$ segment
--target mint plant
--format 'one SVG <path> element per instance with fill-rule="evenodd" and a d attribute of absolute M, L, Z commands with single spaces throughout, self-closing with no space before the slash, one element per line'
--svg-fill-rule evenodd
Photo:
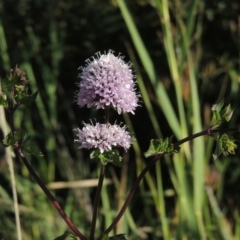
<path fill-rule="evenodd" d="M 179 152 L 181 144 L 199 137 L 206 135 L 213 137 L 216 141 L 216 150 L 214 154 L 215 161 L 221 155 L 234 154 L 237 147 L 236 140 L 228 134 L 231 132 L 239 132 L 239 127 L 229 128 L 220 128 L 224 123 L 229 122 L 232 116 L 233 112 L 230 105 L 223 109 L 224 104 L 223 100 L 216 104 L 212 107 L 213 117 L 211 126 L 207 129 L 175 142 L 171 141 L 174 138 L 156 139 L 151 140 L 149 148 L 145 153 L 146 158 L 152 158 L 136 179 L 121 209 L 112 223 L 107 229 L 102 231 L 102 235 L 96 238 L 95 230 L 98 213 L 99 203 L 106 167 L 110 163 L 117 167 L 121 166 L 122 160 L 119 150 L 121 147 L 127 152 L 134 138 L 127 130 L 127 126 L 115 122 L 112 125 L 113 120 L 109 118 L 109 110 L 116 110 L 118 114 L 125 113 L 130 113 L 134 114 L 136 109 L 139 105 L 140 94 L 137 93 L 136 86 L 135 77 L 132 72 L 130 63 L 125 63 L 121 55 L 115 56 L 113 51 L 109 51 L 103 54 L 97 53 L 97 57 L 87 61 L 87 65 L 81 68 L 79 88 L 76 95 L 76 101 L 79 107 L 92 107 L 105 110 L 105 122 L 103 123 L 90 121 L 90 123 L 83 123 L 83 127 L 74 129 L 75 135 L 75 142 L 79 145 L 79 149 L 86 149 L 91 150 L 90 154 L 90 158 L 99 160 L 100 170 L 98 185 L 93 206 L 93 213 L 89 236 L 84 236 L 77 228 L 63 210 L 60 205 L 36 173 L 29 163 L 25 155 L 26 153 L 41 156 L 42 154 L 36 144 L 24 130 L 15 130 L 13 122 L 14 113 L 20 105 L 24 105 L 27 107 L 34 101 L 37 96 L 37 92 L 29 94 L 28 87 L 30 83 L 23 71 L 17 67 L 11 70 L 9 75 L 4 83 L 3 92 L 0 93 L 0 104 L 9 112 L 11 132 L 3 139 L 3 144 L 7 147 L 12 147 L 17 151 L 19 156 L 31 174 L 68 226 L 72 232 L 66 232 L 55 239 L 59 240 L 68 239 L 95 240 L 93 239 L 103 240 L 108 239 L 115 240 L 126 239 L 124 233 L 110 237 L 108 235 L 114 228 L 123 215 L 130 203 L 141 181 L 154 164 L 166 154 L 172 155 Z"/>

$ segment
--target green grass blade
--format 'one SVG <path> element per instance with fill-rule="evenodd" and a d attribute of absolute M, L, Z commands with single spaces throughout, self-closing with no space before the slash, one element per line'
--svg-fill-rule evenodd
<path fill-rule="evenodd" d="M 159 104 L 162 109 L 167 120 L 177 138 L 180 138 L 181 134 L 181 129 L 175 113 L 172 106 L 171 102 L 167 94 L 164 86 L 161 81 L 159 81 L 155 73 L 153 63 L 145 47 L 140 35 L 128 10 L 125 4 L 125 0 L 118 0 L 118 3 L 123 17 L 127 26 L 135 47 L 136 48 L 142 63 L 146 72 L 147 73 L 152 85 L 155 90 L 158 101 Z"/>
<path fill-rule="evenodd" d="M 0 56 L 2 60 L 2 65 L 4 70 L 7 72 L 10 70 L 11 66 L 10 62 L 10 58 L 8 54 L 7 40 L 6 39 L 4 30 L 1 19 L 0 20 Z"/>
<path fill-rule="evenodd" d="M 162 179 L 161 161 L 158 161 L 156 164 L 156 175 L 157 179 L 156 180 L 157 184 L 158 196 L 158 209 L 160 216 L 162 226 L 163 234 L 163 238 L 166 240 L 171 239 L 170 236 L 170 230 L 168 221 L 166 213 L 166 208 L 165 203 L 163 186 Z"/>

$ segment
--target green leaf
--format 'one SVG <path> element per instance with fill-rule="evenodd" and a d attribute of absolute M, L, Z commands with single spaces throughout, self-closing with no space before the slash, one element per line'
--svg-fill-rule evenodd
<path fill-rule="evenodd" d="M 16 130 L 18 131 L 14 131 L 14 133 L 10 132 L 5 138 L 4 140 L 3 138 L 3 145 L 6 147 L 12 146 L 12 147 L 16 148 L 17 146 L 22 144 L 24 137 L 26 134 L 25 132 L 21 130 Z"/>
<path fill-rule="evenodd" d="M 212 106 L 213 117 L 212 120 L 212 125 L 211 123 L 212 129 L 213 129 L 218 127 L 225 122 L 229 122 L 233 114 L 233 110 L 231 109 L 231 105 L 229 104 L 223 111 L 222 109 L 224 102 L 224 100 L 221 100 L 220 102 Z"/>
<path fill-rule="evenodd" d="M 213 129 L 219 127 L 221 125 L 222 121 L 221 117 L 219 112 L 215 111 L 213 111 L 213 115 L 212 122 L 211 126 L 213 126 L 211 128 Z"/>
<path fill-rule="evenodd" d="M 30 136 L 28 136 L 26 132 L 22 130 L 16 130 L 18 131 L 14 131 L 14 133 L 10 132 L 5 138 L 3 141 L 3 145 L 6 147 L 12 146 L 14 148 L 21 147 L 23 152 L 26 153 L 27 153 L 40 157 L 44 156 L 43 155 L 36 143 L 33 141 L 32 140 Z"/>
<path fill-rule="evenodd" d="M 161 144 L 161 140 L 157 139 L 153 139 L 150 141 L 150 145 L 148 151 L 144 153 L 145 157 L 149 157 L 155 155 L 159 152 L 160 144 Z"/>
<path fill-rule="evenodd" d="M 29 95 L 24 96 L 19 100 L 19 104 L 22 104 L 26 106 L 30 106 L 35 100 L 38 94 L 38 91 L 35 92 L 35 93 L 29 96 Z"/>
<path fill-rule="evenodd" d="M 113 236 L 108 239 L 110 240 L 127 240 L 125 236 L 125 234 L 119 234 L 114 236 Z"/>
<path fill-rule="evenodd" d="M 225 111 L 223 115 L 223 117 L 225 121 L 229 122 L 232 116 L 234 111 L 231 109 L 231 105 L 229 104 L 225 109 Z"/>
<path fill-rule="evenodd" d="M 212 122 L 211 126 L 212 124 L 212 128 L 216 128 L 220 126 L 222 123 L 222 118 L 220 112 L 224 104 L 224 100 L 222 100 L 216 104 L 213 105 L 211 111 L 212 109 L 213 115 Z"/>
<path fill-rule="evenodd" d="M 222 153 L 222 152 L 218 143 L 219 142 L 217 142 L 214 152 L 212 156 L 213 156 L 213 160 L 215 161 L 219 158 Z"/>
<path fill-rule="evenodd" d="M 8 107 L 7 95 L 3 92 L 0 92 L 0 106 L 2 106 L 6 108 Z"/>
<path fill-rule="evenodd" d="M 110 151 L 101 153 L 97 148 L 90 153 L 90 159 L 99 159 L 103 165 L 105 165 L 109 163 L 111 163 L 116 166 L 119 167 L 123 166 L 122 165 L 122 157 L 120 155 L 118 150 L 116 149 L 114 149 Z"/>
<path fill-rule="evenodd" d="M 224 104 L 224 99 L 222 99 L 222 100 L 212 106 L 212 111 L 220 112 Z"/>
<path fill-rule="evenodd" d="M 38 157 L 43 157 L 43 153 L 40 150 L 37 144 L 33 141 L 29 139 L 28 141 L 24 143 L 22 149 L 23 153 L 26 153 L 31 154 Z"/>
<path fill-rule="evenodd" d="M 79 240 L 79 238 L 72 233 L 67 231 L 64 233 L 64 234 L 54 239 L 55 240 Z"/>
<path fill-rule="evenodd" d="M 165 140 L 159 139 L 153 139 L 150 141 L 150 145 L 148 151 L 144 153 L 144 156 L 147 157 L 153 156 L 159 154 L 172 154 L 177 152 L 181 149 L 180 148 L 179 146 L 175 146 L 170 142 L 172 142 L 171 138 L 166 138 Z"/>
<path fill-rule="evenodd" d="M 169 144 L 169 139 L 167 138 L 163 141 L 162 146 L 162 148 L 164 149 L 168 149 L 167 148 Z"/>
<path fill-rule="evenodd" d="M 90 154 L 90 158 L 91 160 L 96 159 L 98 159 L 98 157 L 100 153 L 101 152 L 97 149 L 93 149 L 95 150 L 92 150 Z"/>
<path fill-rule="evenodd" d="M 111 154 L 112 164 L 117 167 L 122 167 L 122 162 L 123 164 L 122 160 L 122 157 L 120 155 L 118 150 L 114 149 L 111 151 Z"/>

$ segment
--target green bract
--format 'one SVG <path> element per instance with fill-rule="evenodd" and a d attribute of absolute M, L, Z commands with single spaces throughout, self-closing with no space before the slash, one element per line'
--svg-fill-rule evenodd
<path fill-rule="evenodd" d="M 122 157 L 120 155 L 118 150 L 114 149 L 107 152 L 105 152 L 101 153 L 99 149 L 96 149 L 92 151 L 90 155 L 90 159 L 99 159 L 103 165 L 107 165 L 107 163 L 111 163 L 116 166 L 119 167 L 123 166 L 122 165 Z"/>
<path fill-rule="evenodd" d="M 144 153 L 145 157 L 148 157 L 160 154 L 172 154 L 177 152 L 181 149 L 180 148 L 179 146 L 175 146 L 171 143 L 171 139 L 167 138 L 165 140 L 159 139 L 153 139 L 150 141 L 150 145 L 148 151 Z"/>
<path fill-rule="evenodd" d="M 230 121 L 231 117 L 232 117 L 233 111 L 230 104 L 223 110 L 222 109 L 222 108 L 224 104 L 224 100 L 221 100 L 220 102 L 212 106 L 213 117 L 212 120 L 212 129 L 219 127 L 222 123 Z"/>

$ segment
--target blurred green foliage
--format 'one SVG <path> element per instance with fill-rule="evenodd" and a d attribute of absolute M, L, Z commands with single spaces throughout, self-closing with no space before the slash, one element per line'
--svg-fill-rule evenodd
<path fill-rule="evenodd" d="M 142 107 L 137 110 L 135 116 L 120 116 L 113 112 L 110 118 L 114 121 L 125 121 L 137 139 L 131 152 L 123 156 L 123 166 L 121 170 L 110 167 L 106 177 L 113 179 L 113 185 L 103 187 L 101 210 L 97 230 L 98 235 L 109 226 L 134 180 L 147 161 L 142 157 L 152 138 L 175 135 L 178 139 L 211 125 L 210 106 L 224 97 L 226 103 L 230 103 L 235 111 L 230 124 L 235 125 L 239 123 L 240 115 L 239 107 L 240 59 L 240 5 L 238 0 L 189 1 L 133 0 L 126 1 L 118 0 L 49 1 L 43 0 L 0 0 L 0 75 L 3 80 L 11 69 L 17 65 L 25 71 L 31 83 L 31 91 L 39 93 L 35 104 L 29 108 L 22 108 L 17 112 L 14 120 L 16 128 L 23 128 L 38 142 L 45 159 L 28 156 L 33 167 L 46 184 L 62 181 L 70 182 L 96 178 L 98 166 L 90 161 L 89 153 L 80 151 L 74 143 L 73 129 L 81 126 L 81 122 L 94 118 L 104 121 L 103 112 L 89 109 L 79 109 L 74 102 L 74 95 L 77 90 L 79 67 L 85 65 L 84 61 L 99 51 L 113 49 L 116 53 L 120 52 L 134 63 L 139 89 L 143 97 Z M 173 157 L 162 161 L 146 176 L 146 181 L 142 184 L 125 216 L 116 229 L 116 233 L 126 233 L 128 239 L 240 239 L 239 179 L 240 173 L 239 152 L 233 157 L 227 156 L 215 162 L 211 158 L 213 142 L 210 138 L 203 138 L 197 142 L 184 145 L 183 151 Z M 63 234 L 67 228 L 39 188 L 32 180 L 19 158 L 14 157 L 14 164 L 23 239 L 52 239 Z M 62 187 L 51 189 L 65 211 L 84 234 L 88 235 L 92 211 L 91 201 L 96 187 L 82 188 Z M 16 239 L 16 232 L 12 194 L 8 166 L 3 145 L 0 144 L 0 232 L 4 232 L 6 239 Z M 0 111 L 2 135 L 8 127 L 3 120 L 5 113 Z"/>

